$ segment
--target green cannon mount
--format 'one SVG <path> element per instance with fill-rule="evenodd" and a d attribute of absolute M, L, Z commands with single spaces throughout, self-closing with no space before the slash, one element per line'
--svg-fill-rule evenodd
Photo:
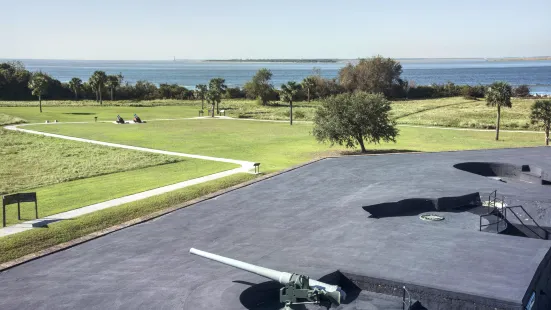
<path fill-rule="evenodd" d="M 315 304 L 320 305 L 326 303 L 330 306 L 333 303 L 339 304 L 340 297 L 334 293 L 328 292 L 322 287 L 311 287 L 309 284 L 309 278 L 310 277 L 298 274 L 292 274 L 290 281 L 285 286 L 280 289 L 280 302 L 285 305 L 281 310 L 292 310 L 292 305 L 307 304 Z"/>

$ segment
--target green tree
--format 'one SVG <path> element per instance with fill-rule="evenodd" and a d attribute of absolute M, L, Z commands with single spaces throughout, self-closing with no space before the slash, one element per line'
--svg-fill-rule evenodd
<path fill-rule="evenodd" d="M 219 112 L 219 103 L 221 102 L 222 96 L 226 90 L 225 79 L 221 78 L 214 78 L 210 80 L 209 85 L 208 91 L 206 95 L 207 102 L 211 104 L 212 106 L 212 115 L 210 116 L 214 117 L 214 112 L 215 106 L 216 104 L 217 115 Z"/>
<path fill-rule="evenodd" d="M 41 101 L 42 95 L 46 94 L 49 84 L 49 78 L 46 74 L 39 72 L 33 74 L 30 80 L 28 86 L 30 90 L 31 88 L 32 94 L 33 95 L 38 96 L 39 102 L 40 113 L 42 113 L 42 108 Z"/>
<path fill-rule="evenodd" d="M 74 92 L 75 96 L 75 100 L 79 99 L 78 98 L 78 93 L 79 91 L 82 87 L 82 81 L 80 78 L 74 77 L 68 83 L 70 89 Z"/>
<path fill-rule="evenodd" d="M 367 59 L 360 59 L 357 65 L 348 64 L 339 71 L 339 82 L 348 92 L 357 91 L 362 91 L 374 93 L 382 93 L 386 96 L 390 96 L 393 88 L 404 84 L 400 77 L 402 72 L 402 67 L 400 63 L 394 59 L 378 56 Z"/>
<path fill-rule="evenodd" d="M 500 121 L 501 115 L 501 107 L 512 107 L 511 97 L 512 95 L 512 87 L 507 83 L 498 81 L 491 84 L 486 93 L 486 100 L 488 106 L 497 106 L 496 134 L 495 140 L 499 140 Z"/>
<path fill-rule="evenodd" d="M 118 86 L 119 88 L 121 79 L 120 81 L 119 75 L 108 75 L 106 78 L 105 86 L 109 89 L 110 93 L 111 101 L 115 100 L 114 99 L 114 91 Z"/>
<path fill-rule="evenodd" d="M 529 97 L 530 95 L 530 88 L 528 85 L 522 84 L 524 85 L 519 85 L 518 87 L 514 88 L 514 96 L 517 97 Z"/>
<path fill-rule="evenodd" d="M 311 94 L 314 93 L 316 85 L 316 81 L 315 77 L 311 76 L 305 77 L 301 84 L 303 89 L 306 90 L 307 97 L 307 101 L 310 102 L 311 100 Z"/>
<path fill-rule="evenodd" d="M 195 92 L 194 90 L 195 96 L 196 98 L 201 99 L 201 110 L 205 109 L 204 108 L 204 100 L 208 90 L 207 85 L 203 84 L 197 84 L 195 87 Z"/>
<path fill-rule="evenodd" d="M 258 99 L 261 101 L 262 105 L 266 105 L 268 103 L 273 92 L 273 85 L 271 84 L 272 72 L 264 67 L 258 71 L 253 77 L 251 81 L 247 82 L 244 86 L 245 91 L 249 97 L 253 97 Z"/>
<path fill-rule="evenodd" d="M 538 124 L 538 123 L 542 124 L 545 132 L 545 144 L 549 146 L 549 137 L 551 126 L 551 100 L 538 100 L 532 105 L 531 109 L 531 113 L 530 117 L 532 124 Z"/>
<path fill-rule="evenodd" d="M 99 98 L 100 105 L 102 105 L 102 91 L 107 81 L 107 76 L 104 71 L 95 71 L 91 77 L 90 80 L 90 84 L 94 86 L 96 89 L 97 95 L 98 100 Z"/>
<path fill-rule="evenodd" d="M 280 95 L 282 100 L 290 104 L 290 125 L 294 124 L 293 123 L 293 101 L 295 100 L 298 93 L 301 89 L 300 85 L 293 81 L 290 81 L 286 84 L 282 84 L 281 87 L 281 93 Z"/>
<path fill-rule="evenodd" d="M 320 106 L 316 111 L 314 118 L 313 136 L 320 142 L 330 142 L 331 145 L 336 144 L 343 145 L 349 148 L 353 148 L 358 144 L 361 148 L 362 153 L 367 151 L 364 142 L 373 143 L 378 143 L 382 140 L 386 142 L 396 142 L 395 138 L 398 134 L 395 121 L 391 119 L 390 114 L 391 109 L 390 102 L 381 94 L 371 94 L 364 92 L 356 92 L 336 95 L 323 100 Z"/>

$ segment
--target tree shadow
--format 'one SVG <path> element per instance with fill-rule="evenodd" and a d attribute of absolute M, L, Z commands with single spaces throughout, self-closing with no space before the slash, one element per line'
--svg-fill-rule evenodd
<path fill-rule="evenodd" d="M 382 149 L 380 150 L 368 150 L 365 152 L 361 152 L 361 150 L 349 150 L 341 151 L 341 155 L 345 156 L 358 155 L 367 155 L 382 154 L 403 153 L 408 153 L 421 152 L 417 150 L 401 149 Z"/>
<path fill-rule="evenodd" d="M 289 104 L 285 104 L 277 102 L 275 103 L 271 103 L 266 106 L 275 107 L 285 107 L 289 108 L 290 107 Z M 314 106 L 310 105 L 304 105 L 293 103 L 293 108 L 315 108 Z"/>
<path fill-rule="evenodd" d="M 381 203 L 362 207 L 365 211 L 369 213 L 371 218 L 380 218 L 406 216 L 419 215 L 426 212 L 437 211 L 441 211 L 459 213 L 467 211 L 475 214 L 479 214 L 481 210 L 479 208 L 482 204 L 479 193 L 476 192 L 465 195 L 452 197 L 428 198 L 416 198 L 406 199 L 394 202 Z"/>
<path fill-rule="evenodd" d="M 80 112 L 67 112 L 69 113 L 64 113 L 62 114 L 73 115 L 95 115 L 98 113 L 94 113 Z"/>

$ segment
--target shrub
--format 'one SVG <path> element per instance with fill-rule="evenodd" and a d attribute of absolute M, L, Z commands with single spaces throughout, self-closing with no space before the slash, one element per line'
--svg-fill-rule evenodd
<path fill-rule="evenodd" d="M 523 85 L 520 85 L 514 89 L 513 93 L 515 97 L 529 97 L 530 95 L 530 89 L 528 85 Z"/>
<path fill-rule="evenodd" d="M 471 99 L 484 98 L 485 94 L 485 87 L 481 85 L 476 86 L 472 86 L 466 85 L 461 88 L 461 92 L 462 96 L 466 99 Z"/>
<path fill-rule="evenodd" d="M 295 112 L 294 110 L 294 115 L 293 115 L 295 119 L 301 119 L 305 118 L 305 114 L 304 111 L 300 110 L 296 110 Z"/>

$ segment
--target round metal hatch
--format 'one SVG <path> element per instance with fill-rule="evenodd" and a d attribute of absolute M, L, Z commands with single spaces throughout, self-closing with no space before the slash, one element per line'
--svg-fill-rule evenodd
<path fill-rule="evenodd" d="M 420 219 L 426 221 L 441 221 L 445 219 L 444 217 L 436 214 L 422 214 L 421 216 L 420 214 Z"/>

